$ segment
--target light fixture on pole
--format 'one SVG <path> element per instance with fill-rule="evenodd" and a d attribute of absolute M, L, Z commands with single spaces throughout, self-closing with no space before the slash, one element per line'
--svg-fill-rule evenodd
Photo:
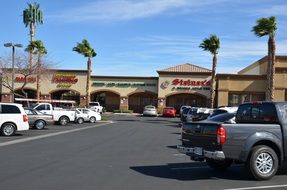
<path fill-rule="evenodd" d="M 12 102 L 14 102 L 14 83 L 15 67 L 15 49 L 16 47 L 20 48 L 24 46 L 21 44 L 5 43 L 4 46 L 7 47 L 12 47 Z"/>

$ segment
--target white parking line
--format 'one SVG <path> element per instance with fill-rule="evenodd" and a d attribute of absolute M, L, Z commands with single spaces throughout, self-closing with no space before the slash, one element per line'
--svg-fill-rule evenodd
<path fill-rule="evenodd" d="M 261 189 L 265 189 L 278 188 L 287 187 L 287 184 L 283 185 L 278 185 L 268 186 L 264 186 L 250 187 L 238 188 L 226 189 L 222 189 L 225 190 L 246 190 Z"/>
<path fill-rule="evenodd" d="M 179 153 L 177 154 L 173 154 L 173 156 L 187 156 L 185 154 Z"/>
<path fill-rule="evenodd" d="M 98 125 L 88 126 L 83 128 L 79 128 L 66 131 L 64 131 L 53 133 L 48 134 L 44 135 L 37 136 L 33 137 L 29 137 L 27 138 L 14 140 L 6 142 L 0 143 L 0 147 L 16 144 L 30 141 L 44 138 L 60 135 L 65 134 L 71 133 L 88 129 L 92 128 L 109 124 L 113 123 L 111 122 L 105 122 L 107 123 L 102 123 Z"/>

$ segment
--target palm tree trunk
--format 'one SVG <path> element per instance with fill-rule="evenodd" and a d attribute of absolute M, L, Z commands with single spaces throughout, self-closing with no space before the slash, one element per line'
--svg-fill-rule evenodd
<path fill-rule="evenodd" d="M 35 31 L 35 24 L 31 22 L 30 25 L 30 42 L 34 41 Z"/>
<path fill-rule="evenodd" d="M 34 41 L 35 31 L 35 27 L 34 23 L 30 23 L 30 43 Z M 30 66 L 32 66 L 34 63 L 34 59 L 33 50 L 31 49 L 29 53 L 30 54 L 29 59 Z"/>
<path fill-rule="evenodd" d="M 217 62 L 217 54 L 214 54 L 213 57 L 212 71 L 211 76 L 211 80 L 210 93 L 211 97 L 210 106 L 212 108 L 214 108 L 215 96 L 215 77 Z"/>
<path fill-rule="evenodd" d="M 267 71 L 266 73 L 267 77 L 267 82 L 266 99 L 267 101 L 271 101 L 272 91 L 271 83 L 272 77 L 272 44 L 271 37 L 269 37 L 268 44 L 268 54 Z"/>
<path fill-rule="evenodd" d="M 37 100 L 40 100 L 40 72 L 39 74 L 41 67 L 41 54 L 39 51 L 38 55 L 37 70 L 37 77 L 36 82 L 37 82 L 36 86 L 37 94 Z"/>
<path fill-rule="evenodd" d="M 91 67 L 92 61 L 91 63 L 91 59 L 89 56 L 87 63 L 87 68 L 88 66 L 87 70 L 88 70 L 87 76 L 86 91 L 86 107 L 89 107 L 90 99 L 90 84 L 91 74 L 92 70 L 91 72 Z"/>
<path fill-rule="evenodd" d="M 270 100 L 273 101 L 274 99 L 274 93 L 275 87 L 274 83 L 275 69 L 275 63 L 276 59 L 275 61 L 276 52 L 275 54 L 276 51 L 275 38 L 273 34 L 270 39 L 271 40 L 270 44 L 271 42 L 271 48 L 270 46 L 271 54 L 270 52 L 271 56 L 271 67 L 270 72 L 271 70 L 270 75 L 271 73 L 270 78 L 270 90 L 271 88 L 270 95 Z"/>

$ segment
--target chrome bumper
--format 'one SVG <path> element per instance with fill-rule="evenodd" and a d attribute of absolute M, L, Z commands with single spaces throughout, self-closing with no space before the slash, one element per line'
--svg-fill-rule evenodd
<path fill-rule="evenodd" d="M 210 151 L 202 150 L 202 152 L 201 153 L 196 150 L 196 149 L 200 149 L 201 148 L 193 147 L 195 148 L 180 146 L 182 145 L 178 145 L 177 148 L 177 150 L 181 153 L 189 155 L 192 155 L 200 157 L 204 157 L 217 160 L 223 160 L 225 159 L 225 155 L 224 155 L 223 151 Z"/>

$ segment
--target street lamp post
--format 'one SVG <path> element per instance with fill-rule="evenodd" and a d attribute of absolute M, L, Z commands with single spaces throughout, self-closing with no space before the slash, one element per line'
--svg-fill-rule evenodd
<path fill-rule="evenodd" d="M 14 83 L 15 67 L 15 49 L 16 47 L 20 48 L 24 46 L 21 44 L 5 43 L 4 46 L 7 47 L 12 47 L 12 102 L 14 102 Z"/>

